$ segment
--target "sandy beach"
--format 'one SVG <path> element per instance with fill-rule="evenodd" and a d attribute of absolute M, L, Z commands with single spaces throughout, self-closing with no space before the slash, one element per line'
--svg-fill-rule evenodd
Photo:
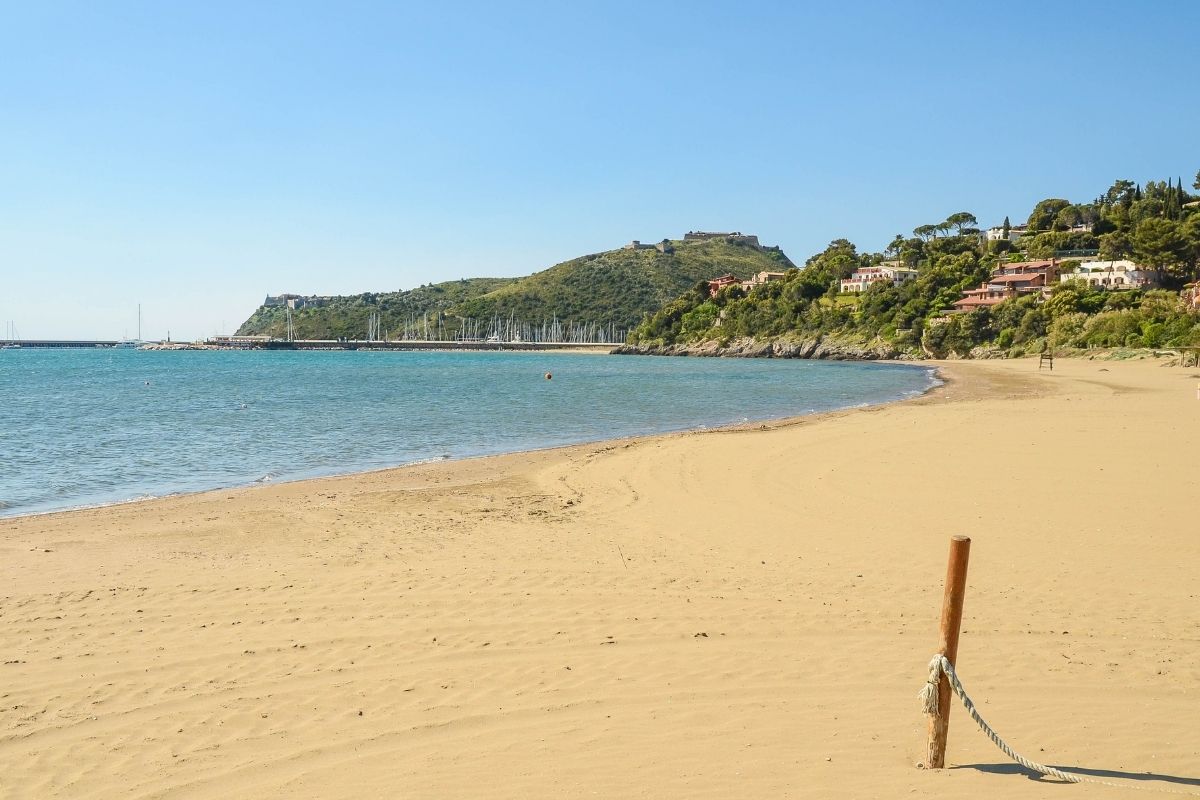
<path fill-rule="evenodd" d="M 1004 757 L 955 705 L 945 771 L 922 771 L 926 726 L 916 698 L 935 647 L 948 540 L 957 533 L 973 539 L 958 671 L 984 716 L 1025 756 L 1120 783 L 1200 794 L 1200 549 L 1195 460 L 1200 451 L 1199 371 L 1146 362 L 1058 361 L 1051 373 L 1026 360 L 943 364 L 947 386 L 920 400 L 739 430 L 669 435 L 0 521 L 0 798 L 364 798 L 774 798 L 1147 796 L 1144 791 L 1035 781 Z"/>

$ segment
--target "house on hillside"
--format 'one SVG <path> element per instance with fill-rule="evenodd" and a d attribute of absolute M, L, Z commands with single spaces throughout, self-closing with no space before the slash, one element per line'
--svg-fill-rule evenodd
<path fill-rule="evenodd" d="M 1052 259 L 1047 261 L 1037 261 L 1002 263 L 993 271 L 993 275 L 978 288 L 964 291 L 960 299 L 953 304 L 956 311 L 962 312 L 995 305 L 1008 299 L 1029 294 L 1045 294 L 1058 272 L 1057 260 Z"/>
<path fill-rule="evenodd" d="M 1061 276 L 1061 281 L 1080 280 L 1085 282 L 1090 286 L 1106 289 L 1118 290 L 1151 288 L 1157 284 L 1157 278 L 1153 271 L 1144 269 L 1129 260 L 1083 262 L 1073 273 L 1066 273 Z"/>
<path fill-rule="evenodd" d="M 840 293 L 861 293 L 874 284 L 883 281 L 890 281 L 894 287 L 916 279 L 918 274 L 917 270 L 899 266 L 899 262 L 886 262 L 877 266 L 860 268 L 854 271 L 850 277 L 840 281 Z"/>
<path fill-rule="evenodd" d="M 1017 296 L 1016 291 L 1007 285 L 994 285 L 985 283 L 977 289 L 963 291 L 963 296 L 952 304 L 956 312 L 972 311 L 982 307 L 990 307 Z"/>
<path fill-rule="evenodd" d="M 1049 260 L 1041 260 L 1018 262 L 1007 262 L 999 264 L 993 271 L 993 276 L 1028 274 L 1041 274 L 1045 277 L 1044 285 L 1053 285 L 1058 274 L 1058 259 Z"/>
<path fill-rule="evenodd" d="M 715 297 L 720 290 L 727 286 L 741 283 L 741 281 L 731 274 L 724 275 L 707 281 L 709 293 L 710 297 Z"/>
<path fill-rule="evenodd" d="M 1006 236 L 1003 226 L 997 226 L 989 228 L 985 233 L 987 242 L 1008 240 L 1009 241 L 1014 241 L 1023 236 L 1028 228 L 1024 225 L 1010 226 Z"/>
<path fill-rule="evenodd" d="M 761 271 L 746 281 L 742 281 L 741 285 L 744 289 L 749 290 L 757 286 L 783 280 L 785 273 L 781 272 Z"/>

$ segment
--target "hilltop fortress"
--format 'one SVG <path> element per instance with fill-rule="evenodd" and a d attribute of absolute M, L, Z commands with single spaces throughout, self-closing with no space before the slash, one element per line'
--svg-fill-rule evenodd
<path fill-rule="evenodd" d="M 287 307 L 293 309 L 299 309 L 307 307 L 321 307 L 326 305 L 330 298 L 321 296 L 304 296 L 296 294 L 284 293 L 277 296 L 267 295 L 263 303 L 263 307 Z"/>
<path fill-rule="evenodd" d="M 781 248 L 775 246 L 765 247 L 761 245 L 757 236 L 745 234 L 736 231 L 727 232 L 689 231 L 683 235 L 683 242 L 700 242 L 718 239 L 734 244 L 748 246 L 761 250 L 770 250 L 777 251 Z M 670 240 L 664 238 L 661 242 L 650 244 L 644 244 L 635 239 L 622 247 L 626 250 L 648 250 L 653 249 L 665 254 L 674 252 L 675 248 Z"/>
<path fill-rule="evenodd" d="M 757 235 L 746 235 L 739 232 L 717 232 L 689 231 L 684 236 L 684 241 L 702 241 L 714 239 L 723 239 L 732 244 L 743 244 L 752 246 L 756 248 L 761 248 Z"/>

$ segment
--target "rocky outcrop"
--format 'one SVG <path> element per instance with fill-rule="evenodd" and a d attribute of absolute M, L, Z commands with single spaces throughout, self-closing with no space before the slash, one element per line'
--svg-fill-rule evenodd
<path fill-rule="evenodd" d="M 735 339 L 724 345 L 716 341 L 705 341 L 683 345 L 679 344 L 662 346 L 626 345 L 616 348 L 614 354 L 712 357 L 791 358 L 842 360 L 913 359 L 913 354 L 898 349 L 891 344 L 880 339 L 867 343 L 838 337 L 814 336 L 813 337 L 761 340 L 750 338 Z"/>
<path fill-rule="evenodd" d="M 1001 348 L 984 346 L 978 346 L 971 349 L 967 357 L 974 360 L 999 359 L 1003 359 L 1008 357 L 1008 353 Z"/>

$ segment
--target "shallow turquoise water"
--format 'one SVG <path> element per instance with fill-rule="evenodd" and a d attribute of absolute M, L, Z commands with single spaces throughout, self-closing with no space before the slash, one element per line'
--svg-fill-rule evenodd
<path fill-rule="evenodd" d="M 181 352 L 23 349 L 0 352 L 0 517 L 253 483 L 344 473 L 435 459 L 464 457 L 781 417 L 892 400 L 924 391 L 935 381 L 929 368 L 893 365 L 777 360 L 666 358 L 527 353 L 365 352 Z"/>

